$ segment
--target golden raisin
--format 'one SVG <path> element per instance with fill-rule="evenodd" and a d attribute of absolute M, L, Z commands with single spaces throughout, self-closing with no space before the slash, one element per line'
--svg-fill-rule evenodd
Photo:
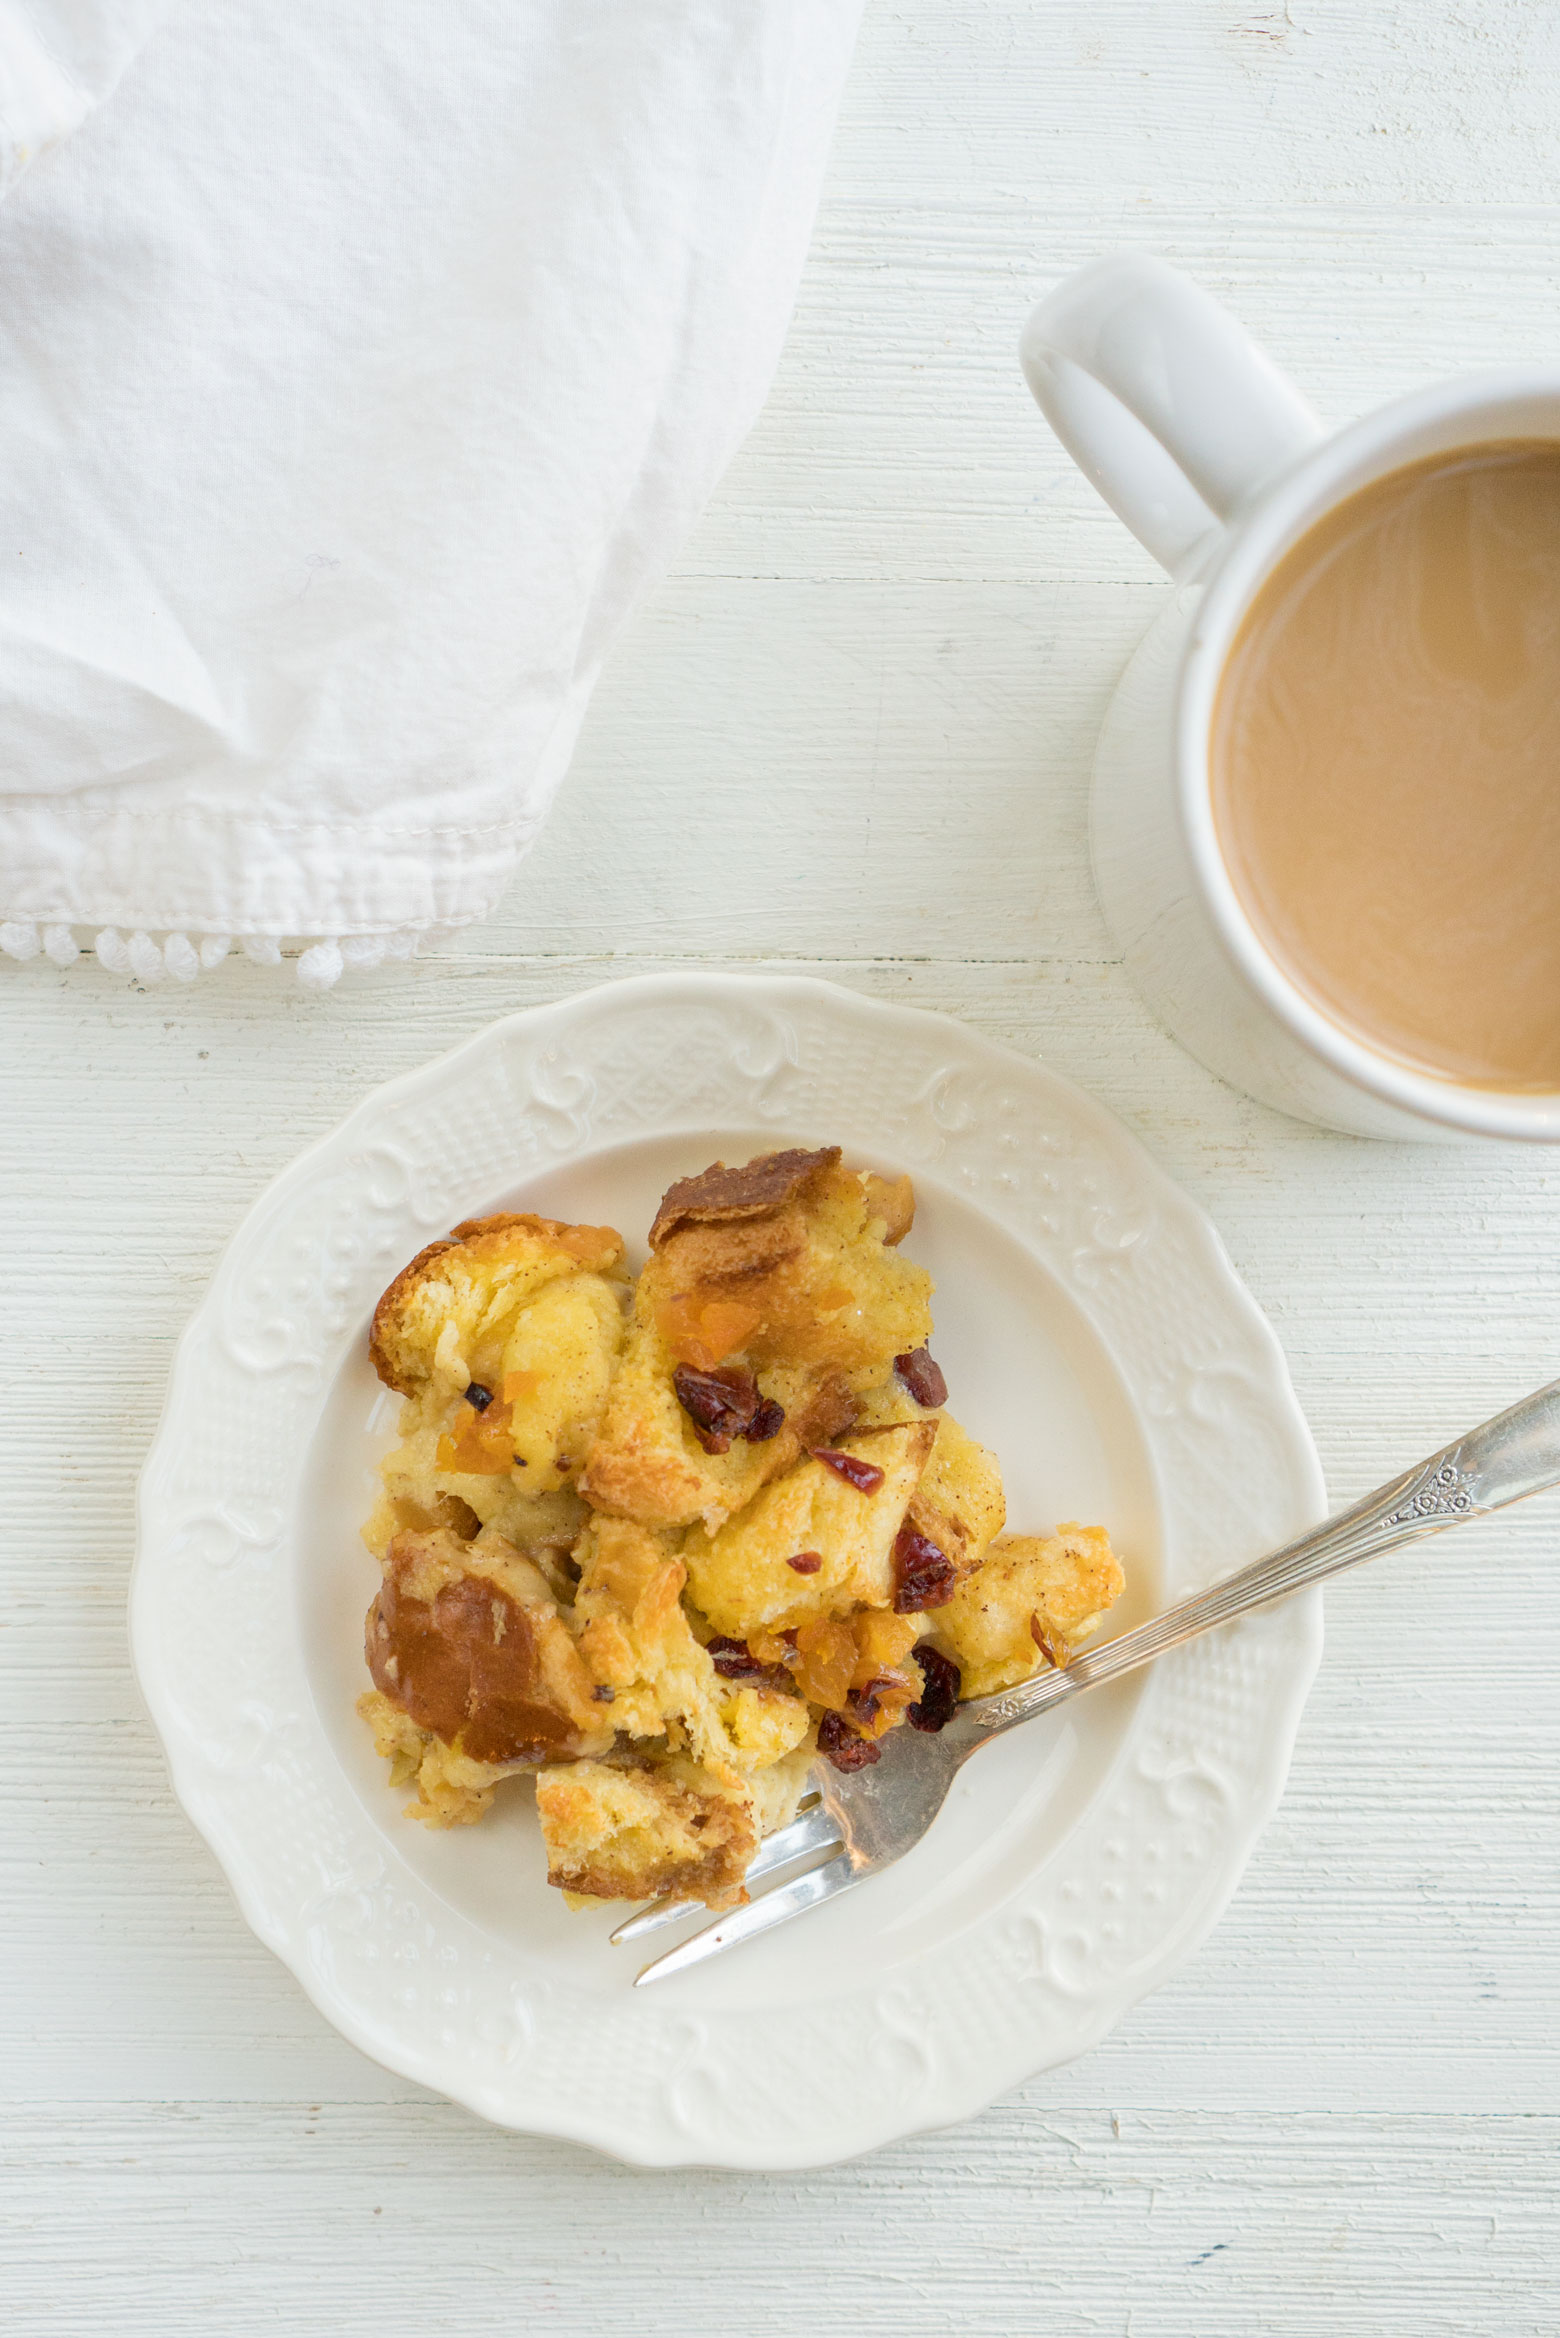
<path fill-rule="evenodd" d="M 796 1662 L 793 1675 L 798 1690 L 808 1701 L 832 1709 L 844 1707 L 859 1654 L 851 1627 L 831 1618 L 814 1618 L 799 1627 L 796 1637 Z"/>
<path fill-rule="evenodd" d="M 918 1628 L 915 1620 L 880 1609 L 862 1609 L 851 1621 L 859 1655 L 858 1674 L 863 1681 L 873 1671 L 889 1671 L 899 1666 L 915 1644 Z"/>

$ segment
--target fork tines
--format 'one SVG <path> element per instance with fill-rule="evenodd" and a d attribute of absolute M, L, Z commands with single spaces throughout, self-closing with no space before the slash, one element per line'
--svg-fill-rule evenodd
<path fill-rule="evenodd" d="M 718 1917 L 645 1967 L 636 1977 L 636 1987 L 684 1969 L 779 1924 L 828 1898 L 857 1877 L 849 1855 L 841 1851 L 842 1834 L 839 1822 L 814 1789 L 806 1795 L 797 1816 L 786 1826 L 764 1840 L 745 1873 L 749 1888 L 809 1860 L 811 1864 L 740 1907 Z M 609 1937 L 614 1945 L 625 1944 L 693 1915 L 699 1903 L 667 1897 L 650 1904 L 620 1924 Z"/>
<path fill-rule="evenodd" d="M 843 1851 L 825 1864 L 813 1867 L 746 1904 L 721 1916 L 646 1966 L 636 1977 L 635 1986 L 641 1986 L 683 1970 L 739 1944 L 810 1909 L 861 1879 L 865 1870 L 856 1866 L 847 1852 Z"/>
<path fill-rule="evenodd" d="M 804 1856 L 837 1846 L 841 1839 L 840 1828 L 815 1791 L 806 1796 L 796 1819 L 764 1840 L 747 1869 L 745 1881 L 750 1886 Z M 694 1914 L 700 1903 L 667 1896 L 652 1903 L 625 1920 L 609 1935 L 612 1945 L 623 1945 Z"/>

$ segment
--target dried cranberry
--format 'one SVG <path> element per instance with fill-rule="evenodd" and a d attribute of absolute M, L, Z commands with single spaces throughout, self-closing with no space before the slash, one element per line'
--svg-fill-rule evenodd
<path fill-rule="evenodd" d="M 839 1712 L 829 1711 L 824 1714 L 819 1724 L 818 1748 L 839 1771 L 849 1773 L 877 1762 L 881 1757 L 881 1747 L 877 1742 L 862 1737 Z"/>
<path fill-rule="evenodd" d="M 480 1413 L 485 1412 L 493 1401 L 492 1391 L 473 1380 L 464 1392 L 465 1400 Z"/>
<path fill-rule="evenodd" d="M 721 1636 L 712 1639 L 706 1646 L 717 1675 L 726 1680 L 743 1684 L 762 1686 L 788 1692 L 793 1688 L 790 1676 L 782 1665 L 768 1666 L 758 1661 L 744 1640 Z"/>
<path fill-rule="evenodd" d="M 786 1565 L 802 1576 L 815 1574 L 821 1569 L 822 1557 L 818 1551 L 802 1551 L 787 1558 Z"/>
<path fill-rule="evenodd" d="M 907 1521 L 900 1529 L 893 1548 L 895 1587 L 892 1605 L 895 1613 L 911 1614 L 948 1604 L 956 1587 L 956 1569 L 941 1549 Z"/>
<path fill-rule="evenodd" d="M 672 1381 L 680 1403 L 697 1425 L 709 1430 L 736 1432 L 751 1420 L 760 1400 L 753 1374 L 740 1367 L 724 1367 L 706 1372 L 684 1362 L 675 1368 Z"/>
<path fill-rule="evenodd" d="M 895 1356 L 895 1371 L 917 1404 L 925 1408 L 936 1408 L 946 1403 L 948 1391 L 944 1375 L 924 1345 L 918 1349 Z"/>
<path fill-rule="evenodd" d="M 784 1424 L 785 1414 L 783 1407 L 776 1400 L 766 1398 L 761 1401 L 749 1424 L 742 1434 L 748 1442 L 763 1442 L 772 1439 Z"/>
<path fill-rule="evenodd" d="M 875 1492 L 883 1483 L 884 1471 L 879 1467 L 838 1449 L 819 1446 L 813 1449 L 812 1458 L 823 1464 L 865 1495 Z"/>
<path fill-rule="evenodd" d="M 765 1668 L 759 1664 L 744 1640 L 727 1636 L 715 1636 L 706 1645 L 717 1674 L 729 1680 L 755 1680 L 765 1677 Z"/>
<path fill-rule="evenodd" d="M 847 1702 L 851 1710 L 864 1722 L 870 1722 L 879 1711 L 885 1692 L 900 1685 L 897 1679 L 889 1675 L 878 1675 L 859 1687 L 853 1687 L 848 1691 Z"/>
<path fill-rule="evenodd" d="M 751 1441 L 766 1441 L 776 1434 L 786 1418 L 781 1405 L 760 1395 L 753 1373 L 735 1365 L 704 1372 L 688 1364 L 679 1364 L 673 1374 L 674 1389 L 705 1451 L 715 1454 L 727 1452 L 734 1437 L 740 1436 Z"/>
<path fill-rule="evenodd" d="M 962 1678 L 959 1666 L 928 1641 L 918 1642 L 913 1652 L 923 1674 L 923 1696 L 908 1708 L 906 1718 L 912 1726 L 926 1733 L 937 1733 L 952 1719 L 958 1704 Z"/>

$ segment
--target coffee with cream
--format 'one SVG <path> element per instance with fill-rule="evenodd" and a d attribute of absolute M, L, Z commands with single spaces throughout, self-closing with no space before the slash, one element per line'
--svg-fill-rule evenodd
<path fill-rule="evenodd" d="M 1262 587 L 1242 624 L 1221 679 L 1213 730 L 1214 815 L 1222 851 L 1247 916 L 1278 965 L 1319 1010 L 1372 1049 L 1454 1082 L 1515 1091 L 1560 1091 L 1560 443 L 1520 441 L 1468 448 L 1401 469 L 1339 504 L 1288 553 Z"/>

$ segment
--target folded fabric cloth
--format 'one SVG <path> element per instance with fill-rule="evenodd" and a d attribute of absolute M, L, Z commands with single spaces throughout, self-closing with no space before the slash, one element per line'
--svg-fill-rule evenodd
<path fill-rule="evenodd" d="M 0 0 L 0 197 L 5 196 L 31 162 L 69 135 L 115 84 L 152 29 L 166 14 L 173 0 Z"/>
<path fill-rule="evenodd" d="M 489 912 L 548 807 L 612 636 L 672 555 L 764 396 L 794 296 L 860 0 L 308 0 L 184 0 L 92 110 L 160 9 L 0 3 L 0 187 L 40 142 L 72 133 L 13 189 L 0 217 L 0 948 L 70 961 L 85 925 L 110 967 L 191 977 L 239 938 L 262 959 L 301 939 L 300 974 L 317 983 Z"/>

